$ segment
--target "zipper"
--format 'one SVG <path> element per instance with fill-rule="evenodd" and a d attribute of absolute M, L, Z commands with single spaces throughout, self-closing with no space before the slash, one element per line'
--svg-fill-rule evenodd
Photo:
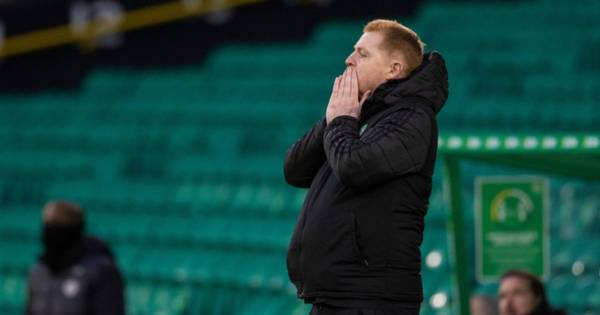
<path fill-rule="evenodd" d="M 359 260 L 364 266 L 368 267 L 369 265 L 368 261 L 360 249 L 359 242 L 358 243 L 359 235 L 359 228 L 358 221 L 354 212 L 351 212 L 352 222 L 352 227 L 353 231 L 352 240 Z"/>

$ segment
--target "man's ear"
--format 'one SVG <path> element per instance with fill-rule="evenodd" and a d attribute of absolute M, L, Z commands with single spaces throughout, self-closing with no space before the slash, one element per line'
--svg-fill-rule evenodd
<path fill-rule="evenodd" d="M 390 66 L 389 70 L 386 77 L 387 80 L 401 79 L 405 77 L 405 65 L 402 63 L 398 61 L 393 61 L 393 62 Z"/>

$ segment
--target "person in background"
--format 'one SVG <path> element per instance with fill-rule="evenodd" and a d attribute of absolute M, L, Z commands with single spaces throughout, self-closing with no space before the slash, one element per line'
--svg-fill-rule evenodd
<path fill-rule="evenodd" d="M 498 306 L 500 315 L 566 315 L 565 311 L 552 309 L 548 302 L 543 284 L 537 277 L 528 272 L 520 270 L 510 270 L 503 274 L 500 280 Z"/>
<path fill-rule="evenodd" d="M 488 295 L 482 294 L 473 295 L 470 299 L 470 305 L 471 315 L 498 315 L 497 300 L 493 297 Z"/>
<path fill-rule="evenodd" d="M 124 298 L 124 287 L 121 275 L 115 262 L 112 253 L 104 243 L 98 239 L 84 235 L 84 217 L 82 208 L 75 203 L 64 201 L 54 201 L 46 204 L 42 211 L 43 223 L 42 237 L 43 253 L 36 264 L 31 268 L 28 280 L 28 289 L 25 315 L 120 315 L 125 314 Z"/>

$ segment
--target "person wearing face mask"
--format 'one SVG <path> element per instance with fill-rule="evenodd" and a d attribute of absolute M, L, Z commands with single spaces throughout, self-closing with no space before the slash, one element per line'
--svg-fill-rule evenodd
<path fill-rule="evenodd" d="M 552 309 L 548 302 L 543 284 L 537 277 L 525 271 L 519 270 L 510 270 L 503 274 L 500 280 L 498 306 L 500 315 L 566 315 L 565 311 Z"/>
<path fill-rule="evenodd" d="M 309 188 L 288 249 L 287 264 L 290 279 L 296 287 L 299 298 L 313 305 L 311 315 L 391 314 L 400 315 L 417 315 L 423 298 L 422 290 L 420 245 L 423 238 L 424 220 L 432 187 L 432 179 L 438 140 L 436 116 L 448 98 L 448 77 L 444 59 L 436 52 L 424 53 L 424 45 L 416 33 L 398 22 L 389 20 L 375 20 L 368 23 L 346 62 L 346 71 L 334 80 L 332 92 L 323 118 L 290 148 L 285 159 L 284 175 L 287 182 L 295 187 Z"/>
<path fill-rule="evenodd" d="M 101 240 L 84 235 L 84 217 L 82 208 L 77 204 L 66 201 L 53 201 L 46 204 L 42 211 L 43 223 L 42 237 L 43 252 L 38 261 L 31 269 L 28 280 L 28 294 L 25 315 L 120 315 L 125 314 L 123 280 L 109 248 Z"/>

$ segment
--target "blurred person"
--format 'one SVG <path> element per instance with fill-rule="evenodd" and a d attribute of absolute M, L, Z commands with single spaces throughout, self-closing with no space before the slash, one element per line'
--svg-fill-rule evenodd
<path fill-rule="evenodd" d="M 344 314 L 418 314 L 422 296 L 420 244 L 423 238 L 424 220 L 432 187 L 432 177 L 436 155 L 438 134 L 436 116 L 447 99 L 448 87 L 446 65 L 441 55 L 435 52 L 424 54 L 424 45 L 416 33 L 398 22 L 389 20 L 375 20 L 368 23 L 347 59 L 345 72 L 336 78 L 324 117 L 290 148 L 285 159 L 284 172 L 286 181 L 295 187 L 309 188 L 288 249 L 287 265 L 290 278 L 296 287 L 299 298 L 312 305 L 311 315 Z"/>
<path fill-rule="evenodd" d="M 547 299 L 544 287 L 541 281 L 535 276 L 528 272 L 520 270 L 510 270 L 503 274 L 500 280 L 498 306 L 500 315 L 567 315 L 563 310 L 555 310 L 551 308 Z"/>
<path fill-rule="evenodd" d="M 498 302 L 494 297 L 487 295 L 481 294 L 471 296 L 470 301 L 470 315 L 498 315 Z"/>
<path fill-rule="evenodd" d="M 43 253 L 30 272 L 28 282 L 28 294 L 25 315 L 121 315 L 125 313 L 124 306 L 124 288 L 121 275 L 114 261 L 112 253 L 103 242 L 95 238 L 84 236 L 84 216 L 82 208 L 78 205 L 67 201 L 54 201 L 46 204 L 42 211 L 43 223 L 42 237 Z"/>

